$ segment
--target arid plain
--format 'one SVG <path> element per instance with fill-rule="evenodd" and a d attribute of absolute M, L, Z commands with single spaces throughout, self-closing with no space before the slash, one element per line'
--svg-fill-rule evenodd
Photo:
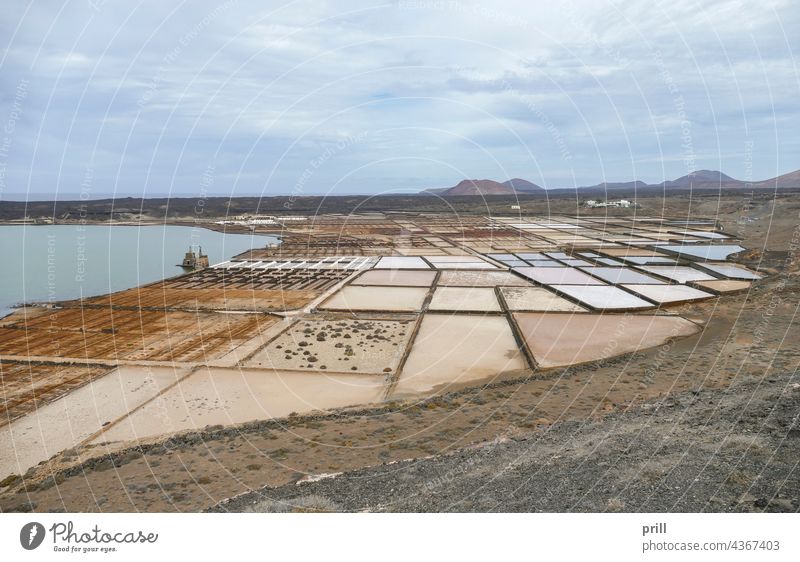
<path fill-rule="evenodd" d="M 3 379 L 0 509 L 6 510 L 129 511 L 396 509 L 703 510 L 798 510 L 798 414 L 775 424 L 770 416 L 799 402 L 797 330 L 799 205 L 792 197 L 725 193 L 700 197 L 642 198 L 638 209 L 586 210 L 568 199 L 528 204 L 516 212 L 322 214 L 283 227 L 281 246 L 255 249 L 227 262 L 165 281 L 111 295 L 18 310 L 0 324 L 0 363 Z M 686 506 L 667 497 L 683 464 L 709 455 L 716 472 L 692 476 L 697 492 Z M 525 443 L 529 486 L 503 486 L 514 474 L 519 444 Z M 637 446 L 637 439 L 653 428 L 680 447 Z M 735 416 L 760 400 L 773 407 L 743 421 Z M 541 495 L 542 486 L 585 490 L 582 494 Z M 721 404 L 699 417 L 691 410 L 699 401 Z M 627 453 L 617 441 L 629 439 Z"/>

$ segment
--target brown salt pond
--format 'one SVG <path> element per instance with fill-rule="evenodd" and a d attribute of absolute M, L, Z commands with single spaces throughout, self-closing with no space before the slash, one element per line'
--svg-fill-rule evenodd
<path fill-rule="evenodd" d="M 438 287 L 435 291 L 428 308 L 432 310 L 464 312 L 500 312 L 501 308 L 496 296 L 494 288 L 484 287 Z"/>
<path fill-rule="evenodd" d="M 670 339 L 692 335 L 700 330 L 699 326 L 683 318 L 676 316 L 616 314 L 575 314 L 515 313 L 513 316 L 528 347 L 540 368 L 551 368 L 603 359 L 663 344 Z"/>
<path fill-rule="evenodd" d="M 424 316 L 410 353 L 394 390 L 393 396 L 404 396 L 450 389 L 455 386 L 463 386 L 476 381 L 485 380 L 511 373 L 523 372 L 528 366 L 518 346 L 505 316 L 488 316 L 461 314 L 429 314 Z"/>
<path fill-rule="evenodd" d="M 242 423 L 250 421 L 285 417 L 294 412 L 299 414 L 320 410 L 381 401 L 385 392 L 386 376 L 313 373 L 214 368 L 203 367 L 126 418 L 111 426 L 92 442 L 130 441 L 184 430 L 199 429 L 209 425 Z"/>
<path fill-rule="evenodd" d="M 541 287 L 499 287 L 505 301 L 507 309 L 511 311 L 530 311 L 553 312 L 586 312 L 586 309 L 577 304 L 573 303 L 546 289 Z"/>
<path fill-rule="evenodd" d="M 355 285 L 401 286 L 417 287 L 430 287 L 434 280 L 436 273 L 430 270 L 403 270 L 383 269 L 381 270 L 371 270 L 367 271 L 361 275 L 350 284 Z"/>
<path fill-rule="evenodd" d="M 92 381 L 59 399 L 46 405 L 0 429 L 0 479 L 9 474 L 22 474 L 29 468 L 65 449 L 75 446 L 101 429 L 104 424 L 118 419 L 154 397 L 160 392 L 187 374 L 189 370 L 132 366 L 122 366 L 101 378 Z"/>
<path fill-rule="evenodd" d="M 380 311 L 405 312 L 420 311 L 429 289 L 414 287 L 389 287 L 359 286 L 347 285 L 322 304 L 319 308 L 325 310 L 348 311 Z"/>
<path fill-rule="evenodd" d="M 408 344 L 414 325 L 414 320 L 375 320 L 329 319 L 324 320 L 304 319 L 295 323 L 246 362 L 244 366 L 294 370 L 303 370 L 369 373 L 389 373 L 395 371 Z"/>
<path fill-rule="evenodd" d="M 531 286 L 530 282 L 519 276 L 507 271 L 474 271 L 452 270 L 445 270 L 441 272 L 437 285 L 442 286 L 490 287 L 499 286 Z"/>

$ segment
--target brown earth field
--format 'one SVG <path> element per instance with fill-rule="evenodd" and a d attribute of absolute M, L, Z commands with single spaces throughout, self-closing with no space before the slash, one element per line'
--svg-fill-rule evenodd
<path fill-rule="evenodd" d="M 749 250 L 735 260 L 768 274 L 747 292 L 670 308 L 685 318 L 708 322 L 700 333 L 653 348 L 594 363 L 536 373 L 532 376 L 457 389 L 427 399 L 329 411 L 227 427 L 215 426 L 140 443 L 128 448 L 102 444 L 70 449 L 26 472 L 0 481 L 0 510 L 5 511 L 313 511 L 800 511 L 800 347 L 798 317 L 800 302 L 800 198 L 741 194 L 641 199 L 642 207 L 613 213 L 679 217 L 714 217 Z M 575 199 L 547 203 L 561 212 L 575 212 Z M 603 217 L 602 209 L 589 214 Z"/>

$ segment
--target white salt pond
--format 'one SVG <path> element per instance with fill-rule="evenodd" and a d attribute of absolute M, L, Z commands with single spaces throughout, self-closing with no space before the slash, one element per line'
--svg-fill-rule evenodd
<path fill-rule="evenodd" d="M 607 285 L 599 286 L 557 285 L 551 285 L 552 288 L 577 300 L 595 310 L 638 310 L 652 308 L 653 304 L 614 286 Z"/>
<path fill-rule="evenodd" d="M 762 278 L 762 276 L 755 272 L 750 270 L 746 267 L 734 264 L 724 263 L 698 263 L 697 266 L 730 279 L 749 280 L 757 280 Z"/>
<path fill-rule="evenodd" d="M 691 245 L 660 245 L 659 249 L 677 253 L 683 255 L 691 256 L 703 260 L 726 260 L 728 256 L 746 250 L 742 246 L 736 245 L 701 245 L 693 244 Z"/>
<path fill-rule="evenodd" d="M 669 304 L 696 300 L 700 300 L 715 297 L 710 293 L 684 285 L 669 285 L 665 284 L 661 285 L 641 284 L 624 284 L 623 287 L 659 304 Z"/>
<path fill-rule="evenodd" d="M 655 278 L 626 267 L 586 267 L 580 269 L 583 271 L 610 283 L 616 284 L 623 283 L 650 284 L 662 284 L 665 282 Z"/>
<path fill-rule="evenodd" d="M 387 257 L 382 257 L 374 267 L 376 269 L 430 269 L 429 265 L 420 257 L 412 256 L 385 256 Z"/>
<path fill-rule="evenodd" d="M 640 269 L 672 280 L 679 283 L 686 283 L 690 281 L 699 281 L 712 280 L 717 278 L 689 266 L 640 266 Z"/>
<path fill-rule="evenodd" d="M 594 278 L 578 269 L 567 267 L 538 268 L 532 267 L 523 267 L 521 268 L 514 268 L 514 272 L 522 275 L 541 284 L 546 285 L 554 284 L 563 285 L 605 285 L 604 282 Z"/>

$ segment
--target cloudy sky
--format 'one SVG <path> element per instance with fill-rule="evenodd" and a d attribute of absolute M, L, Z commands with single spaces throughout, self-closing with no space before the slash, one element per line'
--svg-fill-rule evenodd
<path fill-rule="evenodd" d="M 794 55 L 800 51 L 800 5 L 794 0 L 506 1 L 407 0 L 390 2 L 338 0 L 181 2 L 89 0 L 46 2 L 7 0 L 0 16 L 1 58 L 0 199 L 49 194 L 119 195 L 235 195 L 387 193 L 453 185 L 462 178 L 525 178 L 548 188 L 640 179 L 650 183 L 678 177 L 693 169 L 719 169 L 739 179 L 764 179 L 800 168 L 800 75 Z"/>

